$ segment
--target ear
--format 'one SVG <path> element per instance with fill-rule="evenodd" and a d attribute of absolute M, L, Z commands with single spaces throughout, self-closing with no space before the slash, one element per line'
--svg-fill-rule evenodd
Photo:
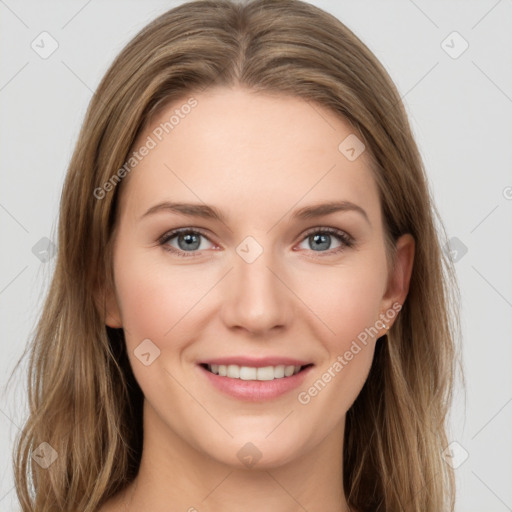
<path fill-rule="evenodd" d="M 396 303 L 403 305 L 408 293 L 414 258 L 415 248 L 415 241 L 411 234 L 404 234 L 397 240 L 394 260 L 392 269 L 389 276 L 386 290 L 382 300 L 382 314 L 389 310 Z M 391 328 L 392 320 L 387 325 L 387 329 Z"/>
<path fill-rule="evenodd" d="M 106 325 L 113 328 L 122 328 L 123 326 L 119 305 L 115 292 L 112 286 L 101 286 L 98 290 L 95 297 L 95 302 L 105 324 Z"/>

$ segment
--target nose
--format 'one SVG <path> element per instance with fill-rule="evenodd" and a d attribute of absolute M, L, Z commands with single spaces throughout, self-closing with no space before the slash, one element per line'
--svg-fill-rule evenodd
<path fill-rule="evenodd" d="M 249 263 L 237 255 L 235 256 L 234 267 L 224 282 L 225 299 L 222 309 L 222 320 L 229 329 L 242 329 L 254 334 L 264 335 L 278 328 L 282 329 L 290 323 L 293 313 L 293 293 L 287 286 L 287 279 L 285 273 L 271 256 L 271 251 L 265 251 L 254 261 Z"/>

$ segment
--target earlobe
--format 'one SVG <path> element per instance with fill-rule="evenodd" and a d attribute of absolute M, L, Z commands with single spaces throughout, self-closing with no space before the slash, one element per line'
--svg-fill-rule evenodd
<path fill-rule="evenodd" d="M 105 325 L 106 325 L 113 328 L 123 328 L 122 321 L 119 314 L 111 313 L 112 312 L 108 312 L 105 316 Z"/>
<path fill-rule="evenodd" d="M 96 304 L 105 324 L 106 325 L 112 328 L 122 328 L 123 326 L 119 306 L 114 291 L 110 289 L 103 288 L 97 295 Z"/>

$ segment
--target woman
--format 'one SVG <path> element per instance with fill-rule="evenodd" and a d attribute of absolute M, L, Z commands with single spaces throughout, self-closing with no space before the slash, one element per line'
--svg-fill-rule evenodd
<path fill-rule="evenodd" d="M 109 69 L 93 97 L 65 180 L 60 212 L 58 257 L 53 281 L 31 349 L 30 374 L 30 414 L 15 451 L 17 493 L 24 511 L 118 512 L 152 510 L 393 511 L 440 512 L 454 507 L 453 473 L 441 456 L 448 443 L 445 428 L 453 381 L 456 317 L 453 270 L 443 255 L 427 181 L 399 94 L 378 60 L 350 30 L 332 16 L 299 0 L 257 0 L 243 5 L 227 1 L 201 0 L 175 7 L 149 24 L 128 44 Z"/>

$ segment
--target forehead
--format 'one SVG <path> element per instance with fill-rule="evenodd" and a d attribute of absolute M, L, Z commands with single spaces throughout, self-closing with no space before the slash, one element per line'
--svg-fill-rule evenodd
<path fill-rule="evenodd" d="M 348 200 L 358 203 L 374 216 L 379 214 L 378 192 L 369 167 L 369 156 L 366 150 L 354 159 L 362 149 L 361 137 L 347 121 L 326 108 L 298 97 L 257 92 L 236 88 L 213 88 L 202 93 L 192 94 L 170 104 L 147 126 L 134 145 L 134 152 L 146 145 L 151 147 L 134 167 L 123 185 L 123 203 L 130 202 L 130 211 L 140 213 L 159 200 L 200 201 L 218 206 L 224 210 L 231 208 L 262 215 L 262 206 L 269 210 L 276 206 L 278 211 L 323 200 Z"/>

